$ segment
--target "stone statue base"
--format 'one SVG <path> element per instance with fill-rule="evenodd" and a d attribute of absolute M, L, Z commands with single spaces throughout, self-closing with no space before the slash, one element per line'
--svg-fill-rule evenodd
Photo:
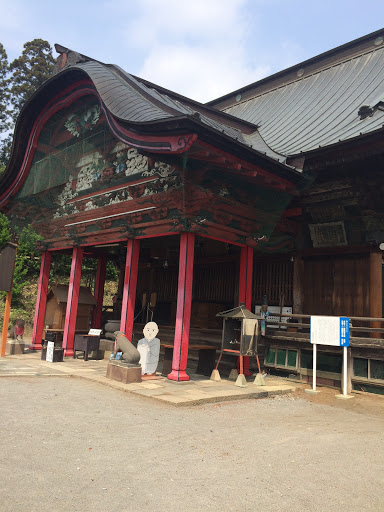
<path fill-rule="evenodd" d="M 110 361 L 107 366 L 107 378 L 128 384 L 129 383 L 138 383 L 142 381 L 141 377 L 141 366 L 123 362 L 119 361 Z"/>
<path fill-rule="evenodd" d="M 25 344 L 16 340 L 7 340 L 6 345 L 6 353 L 10 355 L 23 354 L 24 354 Z"/>

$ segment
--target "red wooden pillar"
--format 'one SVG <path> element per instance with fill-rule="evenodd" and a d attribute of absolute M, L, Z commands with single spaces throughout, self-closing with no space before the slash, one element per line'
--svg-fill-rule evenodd
<path fill-rule="evenodd" d="M 79 247 L 74 247 L 73 249 L 71 269 L 68 294 L 66 313 L 63 337 L 63 347 L 65 356 L 73 356 L 73 348 L 77 315 L 78 301 L 79 296 L 81 275 L 83 255 L 83 248 Z"/>
<path fill-rule="evenodd" d="M 251 312 L 252 294 L 252 284 L 253 262 L 253 248 L 247 246 L 241 248 L 240 261 L 239 284 L 239 304 L 243 302 Z"/>
<path fill-rule="evenodd" d="M 245 303 L 247 309 L 251 311 L 252 297 L 252 284 L 253 262 L 253 248 L 247 246 L 241 248 L 240 259 L 239 284 L 239 303 Z M 252 373 L 249 369 L 249 357 L 243 357 L 243 372 L 245 376 L 251 376 Z M 241 362 L 239 359 L 237 363 L 238 370 L 241 374 Z"/>
<path fill-rule="evenodd" d="M 43 251 L 42 255 L 38 287 L 34 320 L 32 338 L 32 343 L 28 348 L 32 350 L 38 350 L 42 348 L 42 344 L 41 344 L 44 327 L 44 323 L 46 304 L 48 290 L 50 266 L 51 264 L 51 252 L 47 251 Z"/>
<path fill-rule="evenodd" d="M 96 306 L 93 312 L 92 327 L 100 329 L 101 325 L 102 307 L 103 303 L 104 289 L 106 273 L 106 269 L 107 259 L 105 255 L 98 260 L 98 264 L 97 268 L 95 286 L 95 294 Z"/>
<path fill-rule="evenodd" d="M 181 233 L 180 238 L 179 272 L 178 281 L 178 291 L 176 319 L 174 345 L 172 367 L 172 372 L 168 375 L 168 379 L 178 381 L 188 381 L 189 377 L 186 372 L 188 353 L 189 339 L 190 321 L 192 297 L 193 269 L 195 233 Z"/>
<path fill-rule="evenodd" d="M 127 251 L 125 269 L 121 318 L 120 329 L 131 342 L 132 340 L 132 333 L 133 329 L 136 291 L 140 245 L 140 241 L 136 239 L 129 239 L 127 245 Z"/>

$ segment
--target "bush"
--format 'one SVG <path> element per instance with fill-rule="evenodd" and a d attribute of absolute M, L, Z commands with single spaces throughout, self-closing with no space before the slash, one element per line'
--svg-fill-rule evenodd
<path fill-rule="evenodd" d="M 1 250 L 3 246 L 11 240 L 11 230 L 10 223 L 8 219 L 4 214 L 0 213 L 0 250 Z"/>

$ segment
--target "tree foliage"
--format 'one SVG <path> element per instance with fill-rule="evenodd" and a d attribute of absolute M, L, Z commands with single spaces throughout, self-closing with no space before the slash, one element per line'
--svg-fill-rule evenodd
<path fill-rule="evenodd" d="M 0 214 L 0 250 L 1 250 L 3 246 L 11 240 L 11 230 L 10 223 L 7 217 L 1 213 Z"/>
<path fill-rule="evenodd" d="M 0 42 L 0 133 L 5 132 L 8 128 L 8 110 L 9 94 L 7 77 L 8 71 L 8 58 L 5 49 Z"/>
<path fill-rule="evenodd" d="M 51 76 L 55 60 L 52 54 L 52 49 L 47 41 L 40 39 L 35 39 L 24 44 L 22 55 L 8 64 L 7 54 L 2 44 L 0 42 L 0 175 L 2 170 L 1 166 L 6 166 L 10 155 L 12 143 L 12 136 L 16 120 L 21 110 L 25 103 L 40 86 Z"/>
<path fill-rule="evenodd" d="M 52 49 L 47 41 L 40 39 L 35 39 L 24 44 L 24 49 L 21 56 L 13 61 L 9 67 L 11 73 L 10 82 L 10 93 L 11 103 L 13 107 L 12 116 L 15 121 L 25 103 L 32 95 L 49 77 L 52 73 L 55 61 L 52 55 Z"/>
<path fill-rule="evenodd" d="M 26 226 L 21 232 L 18 237 L 18 242 L 17 255 L 16 259 L 12 295 L 12 304 L 17 307 L 22 305 L 22 293 L 25 286 L 29 283 L 31 279 L 39 275 L 41 256 L 41 252 L 37 248 L 37 242 L 43 238 L 36 233 L 32 226 Z"/>

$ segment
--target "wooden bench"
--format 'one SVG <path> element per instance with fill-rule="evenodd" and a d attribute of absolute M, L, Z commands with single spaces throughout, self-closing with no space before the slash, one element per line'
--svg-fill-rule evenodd
<path fill-rule="evenodd" d="M 196 373 L 201 374 L 206 376 L 210 376 L 215 366 L 216 350 L 216 346 L 206 345 L 190 344 L 188 348 L 189 351 L 198 351 L 198 363 Z M 167 376 L 172 370 L 172 362 L 174 345 L 169 343 L 161 343 L 161 347 L 164 348 L 164 355 L 163 364 L 162 375 Z"/>

